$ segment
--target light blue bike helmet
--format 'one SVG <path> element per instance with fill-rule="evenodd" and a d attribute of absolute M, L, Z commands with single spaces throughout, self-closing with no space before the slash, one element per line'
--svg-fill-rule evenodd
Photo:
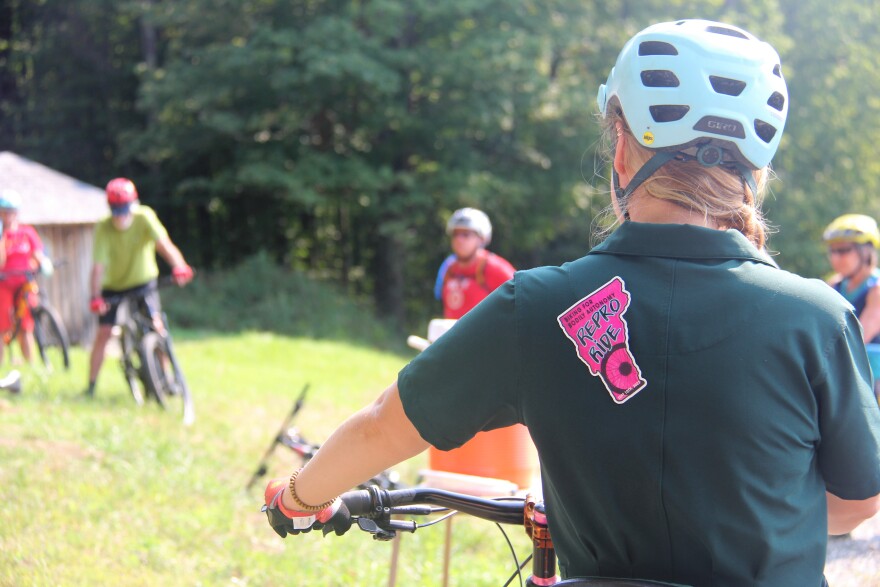
<path fill-rule="evenodd" d="M 21 195 L 15 190 L 6 188 L 8 189 L 0 190 L 0 209 L 5 209 L 16 210 L 20 209 L 22 201 Z"/>
<path fill-rule="evenodd" d="M 599 87 L 597 101 L 600 113 L 605 117 L 613 97 L 618 102 L 630 131 L 641 145 L 656 151 L 671 153 L 654 162 L 655 167 L 640 180 L 645 179 L 662 164 L 680 154 L 691 155 L 706 166 L 721 164 L 736 166 L 755 194 L 754 180 L 749 171 L 767 166 L 777 150 L 788 111 L 788 93 L 781 71 L 780 59 L 773 47 L 744 30 L 727 24 L 703 20 L 680 20 L 650 26 L 634 36 L 622 49 L 606 83 Z"/>

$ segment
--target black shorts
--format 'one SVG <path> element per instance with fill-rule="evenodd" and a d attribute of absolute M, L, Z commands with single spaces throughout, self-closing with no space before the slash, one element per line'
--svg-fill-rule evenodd
<path fill-rule="evenodd" d="M 117 290 L 101 289 L 101 296 L 108 301 L 109 307 L 107 312 L 99 316 L 99 325 L 111 326 L 117 324 L 117 314 L 118 308 L 123 296 L 127 294 L 134 294 L 139 297 L 149 310 L 150 316 L 155 316 L 161 312 L 161 303 L 156 280 L 151 280 L 145 284 L 124 290 Z"/>

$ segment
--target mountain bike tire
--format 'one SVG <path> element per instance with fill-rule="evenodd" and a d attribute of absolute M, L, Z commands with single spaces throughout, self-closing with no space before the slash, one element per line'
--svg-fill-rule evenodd
<path fill-rule="evenodd" d="M 55 310 L 48 306 L 43 305 L 33 308 L 31 312 L 34 320 L 34 337 L 42 360 L 48 371 L 52 372 L 60 368 L 68 370 L 70 366 L 69 351 L 69 339 L 63 323 Z"/>
<path fill-rule="evenodd" d="M 144 403 L 144 394 L 141 387 L 142 381 L 146 379 L 144 362 L 142 356 L 136 347 L 135 336 L 130 327 L 123 325 L 119 338 L 119 342 L 121 347 L 121 355 L 120 362 L 123 374 L 135 403 L 141 407 Z"/>
<path fill-rule="evenodd" d="M 194 421 L 194 409 L 192 396 L 170 342 L 170 338 L 162 336 L 155 332 L 151 332 L 146 334 L 142 342 L 148 377 L 155 398 L 163 408 L 182 412 L 184 424 L 189 425 Z M 179 403 L 180 409 L 174 406 Z"/>

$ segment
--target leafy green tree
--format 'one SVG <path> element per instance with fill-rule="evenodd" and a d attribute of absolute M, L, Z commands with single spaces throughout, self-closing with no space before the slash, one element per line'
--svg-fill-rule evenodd
<path fill-rule="evenodd" d="M 451 3 L 389 1 L 283 3 L 293 9 L 284 13 L 275 2 L 229 4 L 213 0 L 187 3 L 159 3 L 149 15 L 167 40 L 167 60 L 146 74 L 139 102 L 152 123 L 132 140 L 129 156 L 161 170 L 175 195 L 211 228 L 199 235 L 223 264 L 249 252 L 241 243 L 290 253 L 291 262 L 338 274 L 374 296 L 381 311 L 402 321 L 408 285 L 413 298 L 427 295 L 433 273 L 447 247 L 442 231 L 446 215 L 461 204 L 485 207 L 495 220 L 498 246 L 508 246 L 514 259 L 535 258 L 534 249 L 554 238 L 555 216 L 570 205 L 570 193 L 581 180 L 579 156 L 595 137 L 588 101 L 570 75 L 584 72 L 571 61 L 586 51 L 578 35 L 591 10 L 564 2 L 551 3 L 474 0 Z M 207 23 L 201 14 L 223 14 Z"/>
<path fill-rule="evenodd" d="M 133 65 L 140 59 L 138 38 L 140 34 L 137 22 L 113 0 L 73 0 L 61 3 L 35 0 L 0 3 L 0 91 L 0 150 L 14 150 L 77 177 L 103 185 L 115 173 L 114 160 L 119 136 L 126 128 L 140 124 L 140 115 L 132 108 L 139 84 Z"/>
<path fill-rule="evenodd" d="M 780 252 L 779 261 L 785 268 L 811 276 L 821 276 L 829 271 L 821 238 L 822 229 L 836 216 L 850 211 L 880 217 L 880 161 L 877 157 L 876 138 L 880 132 L 880 81 L 876 66 L 880 43 L 878 16 L 870 2 L 837 2 L 832 5 L 814 0 L 785 4 L 785 24 L 792 41 L 783 55 L 783 67 L 789 87 L 791 108 L 782 146 L 774 164 L 782 182 L 777 182 L 777 196 L 768 202 L 768 213 L 780 228 L 772 244 Z"/>
<path fill-rule="evenodd" d="M 879 40 L 876 10 L 859 0 L 784 2 L 777 0 L 614 0 L 599 3 L 562 0 L 286 0 L 72 0 L 62 3 L 39 0 L 0 0 L 0 145 L 99 185 L 112 175 L 129 175 L 198 267 L 226 267 L 263 250 L 288 266 L 338 281 L 350 295 L 372 298 L 385 315 L 414 328 L 439 310 L 430 295 L 434 272 L 449 248 L 442 227 L 454 208 L 470 204 L 488 211 L 496 228 L 493 248 L 523 268 L 582 256 L 608 202 L 608 166 L 598 142 L 594 96 L 626 38 L 653 22 L 691 17 L 721 20 L 747 28 L 779 49 L 791 95 L 789 121 L 774 166 L 779 177 L 766 204 L 769 219 L 779 227 L 770 244 L 783 268 L 820 276 L 828 268 L 819 239 L 822 227 L 837 214 L 852 211 L 880 215 L 877 193 L 880 170 L 873 151 L 880 79 L 873 62 Z"/>

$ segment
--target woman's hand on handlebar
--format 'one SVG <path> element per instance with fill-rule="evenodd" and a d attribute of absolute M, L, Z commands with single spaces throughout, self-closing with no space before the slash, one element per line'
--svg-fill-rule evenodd
<path fill-rule="evenodd" d="M 276 533 L 283 538 L 290 534 L 298 534 L 302 532 L 309 532 L 314 529 L 323 530 L 324 535 L 334 531 L 337 535 L 341 535 L 348 531 L 352 524 L 351 516 L 348 509 L 341 499 L 334 500 L 333 504 L 317 512 L 304 512 L 286 508 L 282 502 L 282 496 L 288 485 L 288 478 L 272 479 L 268 484 L 265 491 L 265 505 L 263 509 L 266 513 L 270 525 Z"/>

